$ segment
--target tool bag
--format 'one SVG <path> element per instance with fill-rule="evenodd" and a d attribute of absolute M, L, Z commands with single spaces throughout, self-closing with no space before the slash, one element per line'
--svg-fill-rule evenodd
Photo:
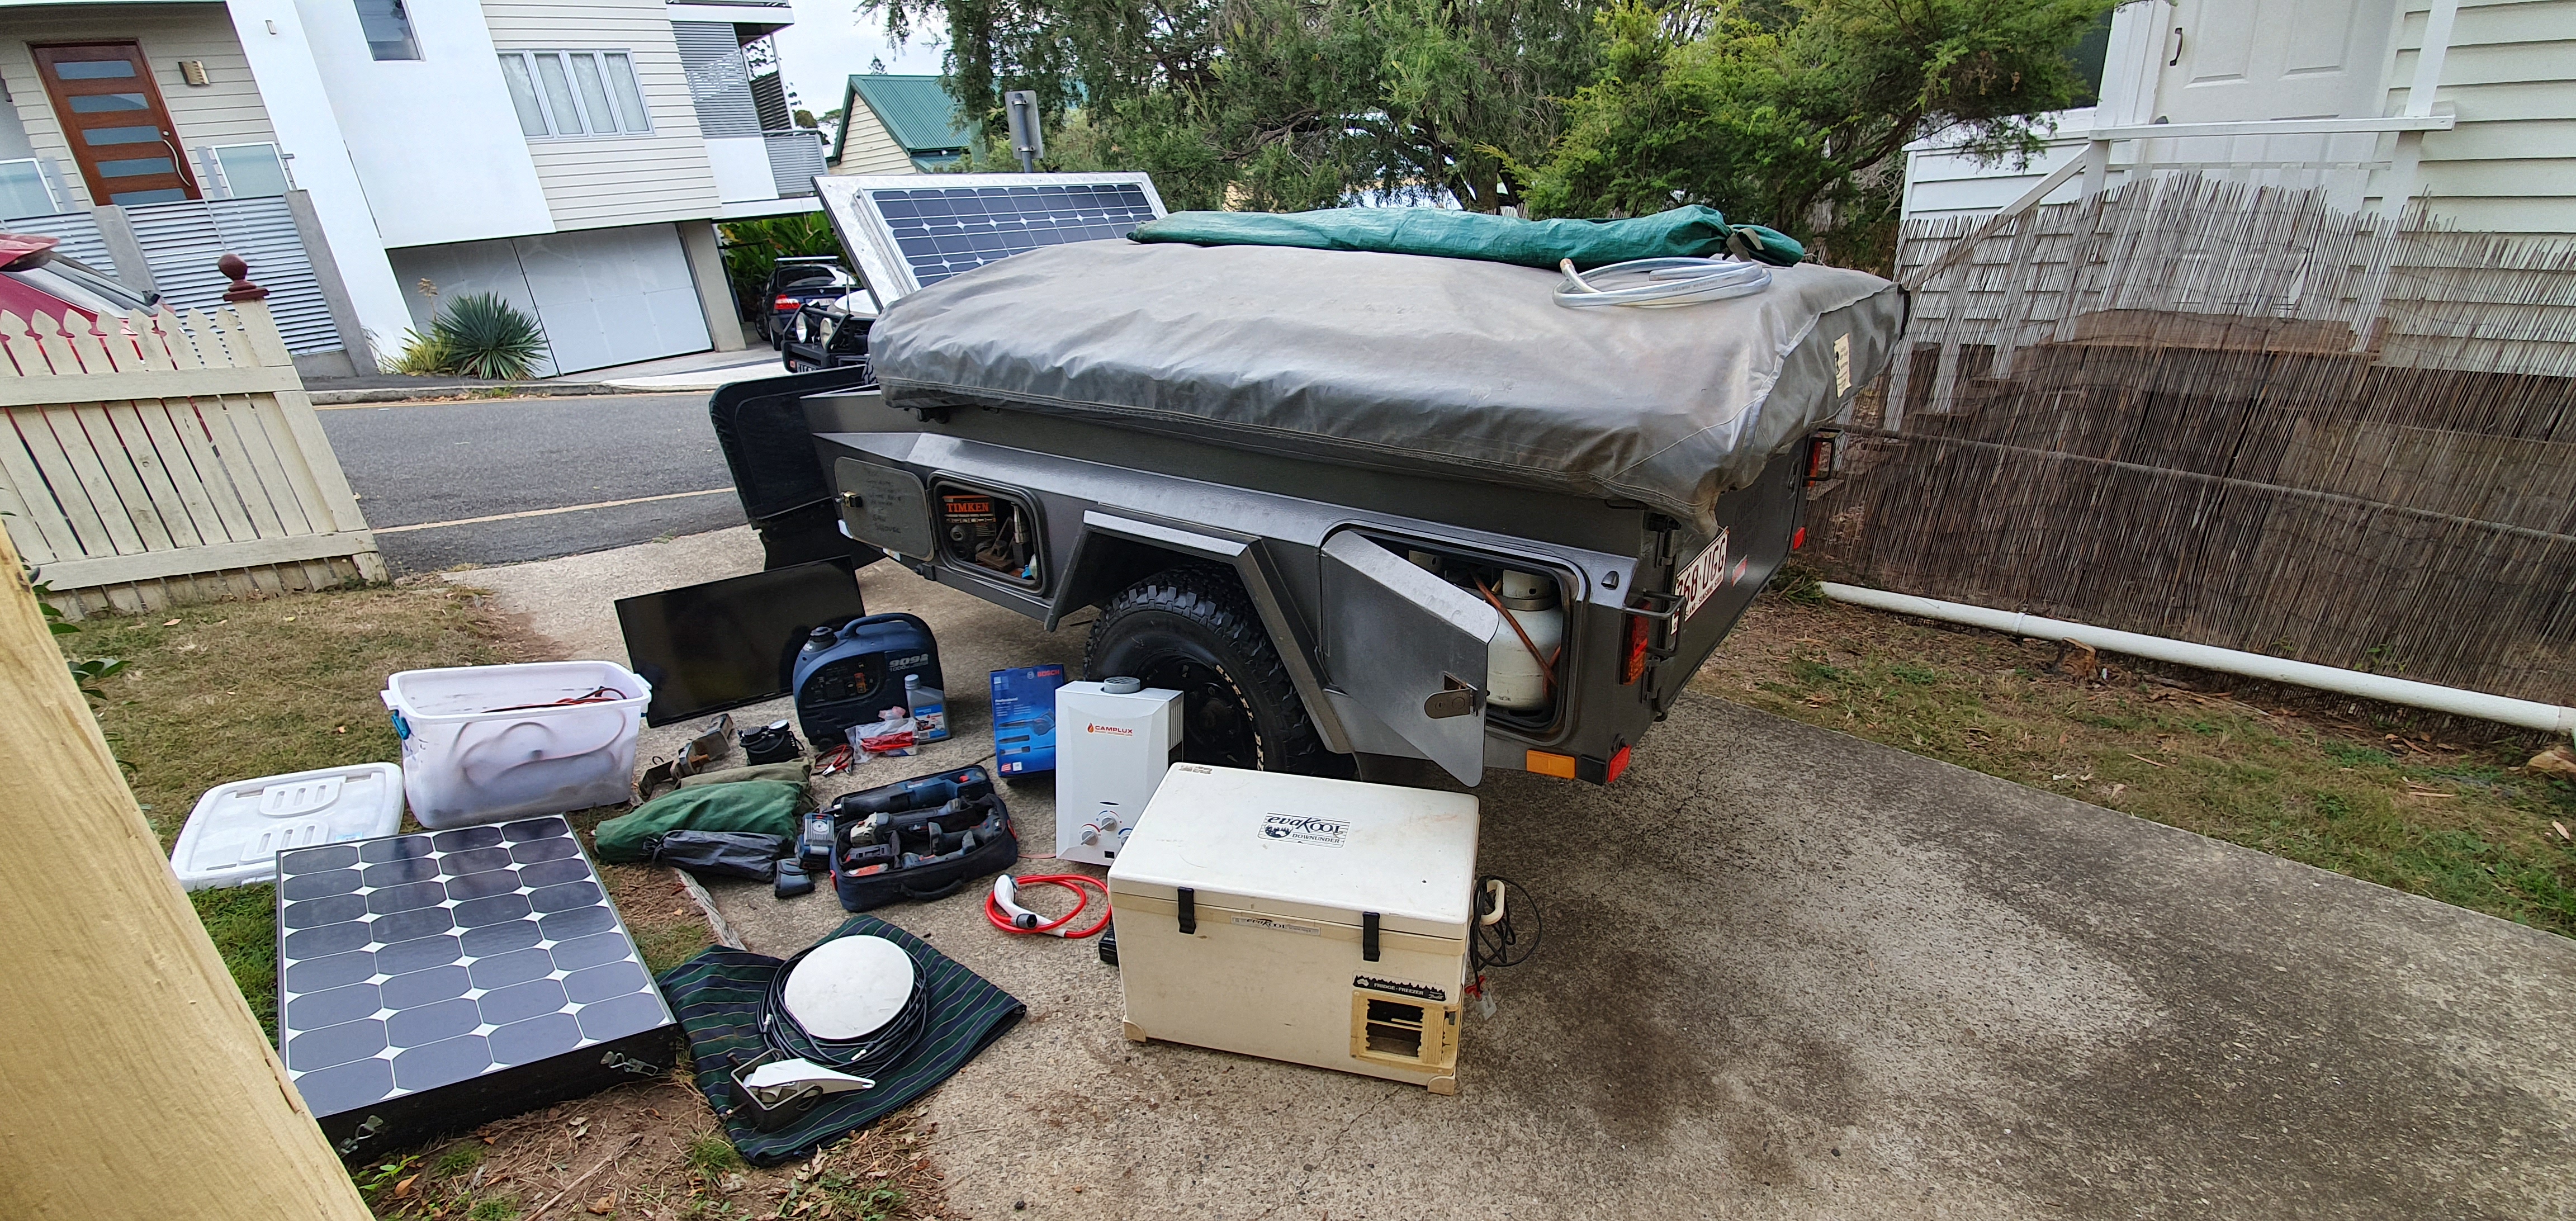
<path fill-rule="evenodd" d="M 957 786 L 957 800 L 969 806 L 974 823 L 958 826 L 939 825 L 935 836 L 928 826 L 902 826 L 908 816 L 942 808 L 947 802 L 923 800 L 889 811 L 896 823 L 891 854 L 883 844 L 859 842 L 868 830 L 871 816 L 843 814 L 836 802 L 831 869 L 836 892 L 846 911 L 863 912 L 902 900 L 931 901 L 954 894 L 975 880 L 1006 870 L 1018 860 L 1019 846 L 1004 802 L 981 767 L 972 768 L 973 782 Z M 918 781 L 957 773 L 934 773 L 853 794 L 856 799 L 901 792 Z M 962 843 L 969 832 L 976 838 L 971 846 Z"/>

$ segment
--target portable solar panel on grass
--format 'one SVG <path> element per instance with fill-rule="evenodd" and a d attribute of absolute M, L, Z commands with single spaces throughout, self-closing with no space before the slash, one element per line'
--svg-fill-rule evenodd
<path fill-rule="evenodd" d="M 1141 224 L 1165 215 L 1162 204 L 1146 174 L 1003 174 L 825 177 L 818 182 L 827 213 L 881 306 L 910 292 L 1003 258 L 1047 245 L 1123 238 Z"/>
<path fill-rule="evenodd" d="M 299 1093 L 342 1153 L 400 1145 L 665 1071 L 673 1061 L 673 1020 L 572 829 L 558 816 L 286 851 L 279 856 L 280 1051 Z"/>

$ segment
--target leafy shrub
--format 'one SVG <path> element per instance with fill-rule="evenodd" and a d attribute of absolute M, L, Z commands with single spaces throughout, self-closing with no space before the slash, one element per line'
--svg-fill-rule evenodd
<path fill-rule="evenodd" d="M 447 354 L 434 335 L 425 335 L 408 329 L 403 332 L 398 351 L 380 363 L 386 373 L 414 376 L 430 376 L 446 372 Z"/>

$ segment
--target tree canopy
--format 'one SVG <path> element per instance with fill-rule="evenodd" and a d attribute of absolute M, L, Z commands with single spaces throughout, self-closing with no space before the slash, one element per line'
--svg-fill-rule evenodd
<path fill-rule="evenodd" d="M 1147 0 L 861 0 L 900 40 L 919 22 L 945 22 L 948 86 L 967 117 L 998 138 L 1005 90 L 1034 90 L 1048 126 L 1048 169 L 1145 169 L 1173 207 L 1292 210 L 1363 201 L 1440 199 L 1485 212 L 1511 205 L 1533 215 L 1632 215 L 1695 202 L 1822 244 L 1843 261 L 1874 262 L 1892 213 L 1903 145 L 1917 137 L 1950 132 L 1981 156 L 2009 157 L 2038 147 L 2030 117 L 2080 100 L 2091 87 L 2065 55 L 2117 0 Z"/>

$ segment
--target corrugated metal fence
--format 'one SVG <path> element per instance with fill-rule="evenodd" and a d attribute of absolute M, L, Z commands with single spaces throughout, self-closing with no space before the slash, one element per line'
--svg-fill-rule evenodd
<path fill-rule="evenodd" d="M 188 200 L 104 210 L 112 215 L 120 213 L 142 255 L 151 282 L 172 309 L 210 309 L 220 305 L 228 283 L 214 268 L 220 255 L 233 252 L 261 269 L 259 280 L 270 289 L 269 308 L 290 354 L 303 355 L 346 348 L 287 197 L 266 196 L 216 200 Z M 95 213 L 82 211 L 6 219 L 6 231 L 58 237 L 61 252 L 140 287 L 144 278 L 118 262 Z"/>
<path fill-rule="evenodd" d="M 259 280 L 271 292 L 267 302 L 288 352 L 298 355 L 341 348 L 343 344 L 286 198 L 272 196 L 224 200 L 181 201 L 125 207 L 126 216 L 166 303 L 176 309 L 212 309 L 220 304 L 229 282 L 214 268 L 222 253 L 233 252 L 260 269 Z"/>
<path fill-rule="evenodd" d="M 116 265 L 95 218 L 86 212 L 10 218 L 0 223 L 10 233 L 50 236 L 59 239 L 58 252 L 110 273 L 116 272 Z"/>

